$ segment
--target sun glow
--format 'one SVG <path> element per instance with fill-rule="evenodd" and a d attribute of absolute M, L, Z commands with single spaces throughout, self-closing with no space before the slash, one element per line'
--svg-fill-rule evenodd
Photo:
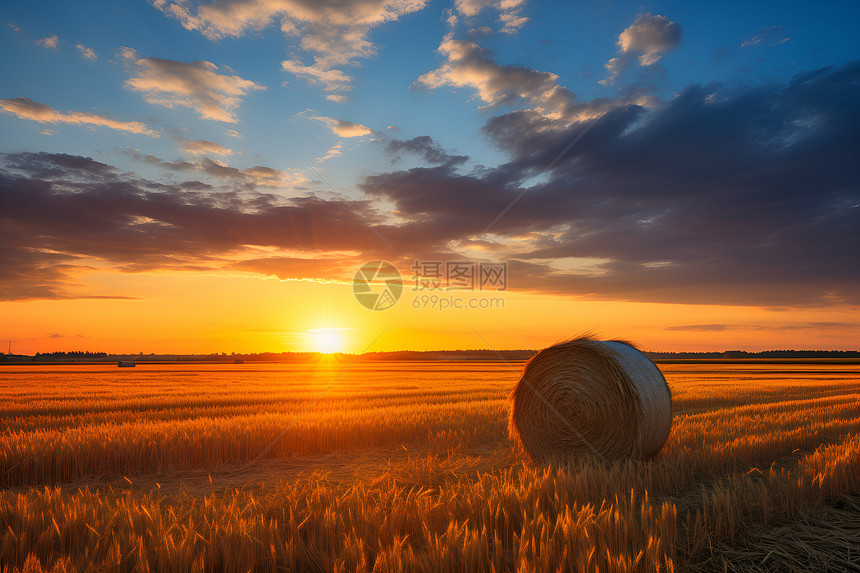
<path fill-rule="evenodd" d="M 329 354 L 343 351 L 344 340 L 343 329 L 335 328 L 322 328 L 320 329 L 312 329 L 307 331 L 308 337 L 308 343 L 312 351 Z"/>

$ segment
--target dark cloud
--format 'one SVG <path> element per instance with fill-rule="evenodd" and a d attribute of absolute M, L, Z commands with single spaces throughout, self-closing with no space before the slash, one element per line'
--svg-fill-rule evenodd
<path fill-rule="evenodd" d="M 674 331 L 692 331 L 713 332 L 724 331 L 727 327 L 723 324 L 702 324 L 698 325 L 678 325 L 665 327 L 665 330 Z"/>
<path fill-rule="evenodd" d="M 421 157 L 431 164 L 436 165 L 443 165 L 454 166 L 468 161 L 469 157 L 462 155 L 454 155 L 450 154 L 440 145 L 430 137 L 425 135 L 408 140 L 400 140 L 394 139 L 389 142 L 385 150 L 396 157 L 402 152 L 410 153 Z"/>
<path fill-rule="evenodd" d="M 825 321 L 812 321 L 799 324 L 784 325 L 771 327 L 763 327 L 764 329 L 785 331 L 783 330 L 813 330 L 817 331 L 824 330 L 840 330 L 851 329 L 856 330 L 860 329 L 860 323 Z"/>
<path fill-rule="evenodd" d="M 195 161 L 178 160 L 172 161 L 166 161 L 154 155 L 141 153 L 136 149 L 129 148 L 123 152 L 141 162 L 180 172 L 201 172 L 216 178 L 230 180 L 235 183 L 243 184 L 246 189 L 255 189 L 259 187 L 279 188 L 289 190 L 304 190 L 303 185 L 306 181 L 303 175 L 297 171 L 283 171 L 264 166 L 255 166 L 244 169 L 239 169 L 224 162 L 207 157 L 203 157 Z M 193 144 L 206 144 L 212 143 L 204 140 L 183 140 Z M 197 185 L 206 185 L 198 182 Z"/>
<path fill-rule="evenodd" d="M 73 271 L 92 259 L 111 262 L 118 270 L 137 271 L 158 268 L 191 269 L 221 268 L 234 262 L 226 254 L 252 245 L 317 252 L 349 248 L 370 251 L 381 242 L 369 227 L 379 222 L 379 217 L 367 201 L 328 201 L 310 196 L 278 202 L 273 196 L 248 197 L 238 192 L 199 192 L 193 184 L 168 185 L 140 178 L 88 158 L 49 153 L 24 153 L 5 156 L 5 169 L 0 170 L 0 295 L 1 299 L 67 298 L 74 283 Z"/>
<path fill-rule="evenodd" d="M 410 259 L 461 259 L 476 251 L 483 258 L 509 260 L 509 288 L 596 299 L 783 307 L 860 303 L 860 107 L 860 63 L 803 73 L 787 82 L 731 89 L 717 85 L 689 87 L 671 101 L 652 109 L 611 100 L 595 120 L 577 121 L 532 110 L 511 112 L 488 120 L 484 133 L 511 158 L 500 166 L 461 172 L 463 161 L 427 137 L 389 143 L 391 153 L 416 153 L 431 165 L 368 176 L 360 186 L 368 200 L 293 198 L 248 192 L 245 180 L 273 178 L 278 172 L 262 167 L 241 170 L 207 159 L 173 167 L 181 172 L 209 174 L 225 184 L 218 188 L 195 180 L 172 185 L 148 180 L 83 157 L 47 153 L 6 155 L 0 174 L 0 294 L 4 299 L 68 297 L 76 268 L 96 259 L 121 270 L 226 268 L 293 278 L 344 278 L 361 261 L 382 257 L 408 269 Z M 290 252 L 249 259 L 254 246 Z M 378 210 L 378 199 L 394 205 L 397 219 Z M 168 167 L 167 163 L 141 156 L 143 161 Z"/>
<path fill-rule="evenodd" d="M 540 241 L 524 246 L 515 256 L 521 263 L 510 281 L 526 288 L 598 298 L 675 302 L 751 304 L 768 306 L 860 303 L 860 188 L 860 107 L 860 64 L 854 62 L 837 69 L 828 68 L 802 74 L 783 84 L 769 84 L 734 90 L 719 86 L 692 86 L 653 112 L 634 105 L 617 107 L 589 122 L 566 124 L 532 111 L 517 111 L 491 119 L 484 129 L 490 138 L 513 157 L 506 165 L 465 176 L 446 166 L 399 171 L 367 178 L 364 190 L 394 201 L 400 213 L 417 227 L 434 225 L 425 237 L 441 245 L 456 238 L 473 239 L 512 203 L 516 203 L 491 227 L 493 233 L 509 236 L 543 232 Z M 587 273 L 559 270 L 544 261 L 573 257 L 602 260 Z M 528 178 L 537 176 L 544 181 L 528 186 Z"/>
<path fill-rule="evenodd" d="M 665 330 L 674 331 L 690 331 L 713 332 L 723 331 L 727 329 L 765 330 L 766 331 L 786 331 L 809 330 L 819 331 L 824 330 L 836 330 L 857 329 L 860 325 L 856 323 L 829 321 L 811 321 L 796 324 L 774 325 L 734 325 L 716 324 L 684 325 L 670 326 L 665 328 Z"/>

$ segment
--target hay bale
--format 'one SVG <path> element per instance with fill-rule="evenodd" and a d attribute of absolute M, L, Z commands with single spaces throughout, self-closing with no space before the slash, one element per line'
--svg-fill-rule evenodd
<path fill-rule="evenodd" d="M 546 461 L 584 454 L 592 454 L 604 459 L 645 458 L 652 456 L 660 450 L 669 434 L 672 418 L 670 391 L 663 375 L 651 360 L 630 344 L 620 341 L 598 341 L 586 337 L 563 342 L 542 350 L 527 363 L 520 379 L 511 395 L 511 411 L 509 429 L 512 437 L 520 440 L 526 452 L 534 461 Z"/>

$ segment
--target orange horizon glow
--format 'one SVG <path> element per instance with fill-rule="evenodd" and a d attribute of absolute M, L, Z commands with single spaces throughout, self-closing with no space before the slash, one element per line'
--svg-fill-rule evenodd
<path fill-rule="evenodd" d="M 132 299 L 93 299 L 37 300 L 0 303 L 0 342 L 12 341 L 13 354 L 81 350 L 136 354 L 186 354 L 280 352 L 360 353 L 378 351 L 480 349 L 538 349 L 589 331 L 600 338 L 624 338 L 650 351 L 699 351 L 793 349 L 851 350 L 860 348 L 860 331 L 845 318 L 856 314 L 857 308 L 768 309 L 757 307 L 579 300 L 569 297 L 513 291 L 463 293 L 458 296 L 495 297 L 503 300 L 504 308 L 485 309 L 439 310 L 416 308 L 416 298 L 423 294 L 404 288 L 402 298 L 391 310 L 370 311 L 356 302 L 349 283 L 282 280 L 270 277 L 212 273 L 160 272 L 133 274 L 102 270 L 86 275 L 88 288 L 125 294 Z"/>

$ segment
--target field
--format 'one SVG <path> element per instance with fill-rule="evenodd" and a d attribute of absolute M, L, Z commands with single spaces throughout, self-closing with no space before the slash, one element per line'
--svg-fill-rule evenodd
<path fill-rule="evenodd" d="M 1 571 L 498 571 L 792 571 L 860 571 L 860 366 L 845 364 L 662 364 L 673 394 L 674 423 L 668 441 L 654 460 L 611 463 L 585 458 L 560 467 L 531 464 L 507 437 L 508 396 L 522 364 L 486 363 L 359 363 L 352 365 L 322 362 L 297 365 L 145 365 L 129 370 L 104 365 L 11 366 L 0 369 L 0 566 Z"/>

